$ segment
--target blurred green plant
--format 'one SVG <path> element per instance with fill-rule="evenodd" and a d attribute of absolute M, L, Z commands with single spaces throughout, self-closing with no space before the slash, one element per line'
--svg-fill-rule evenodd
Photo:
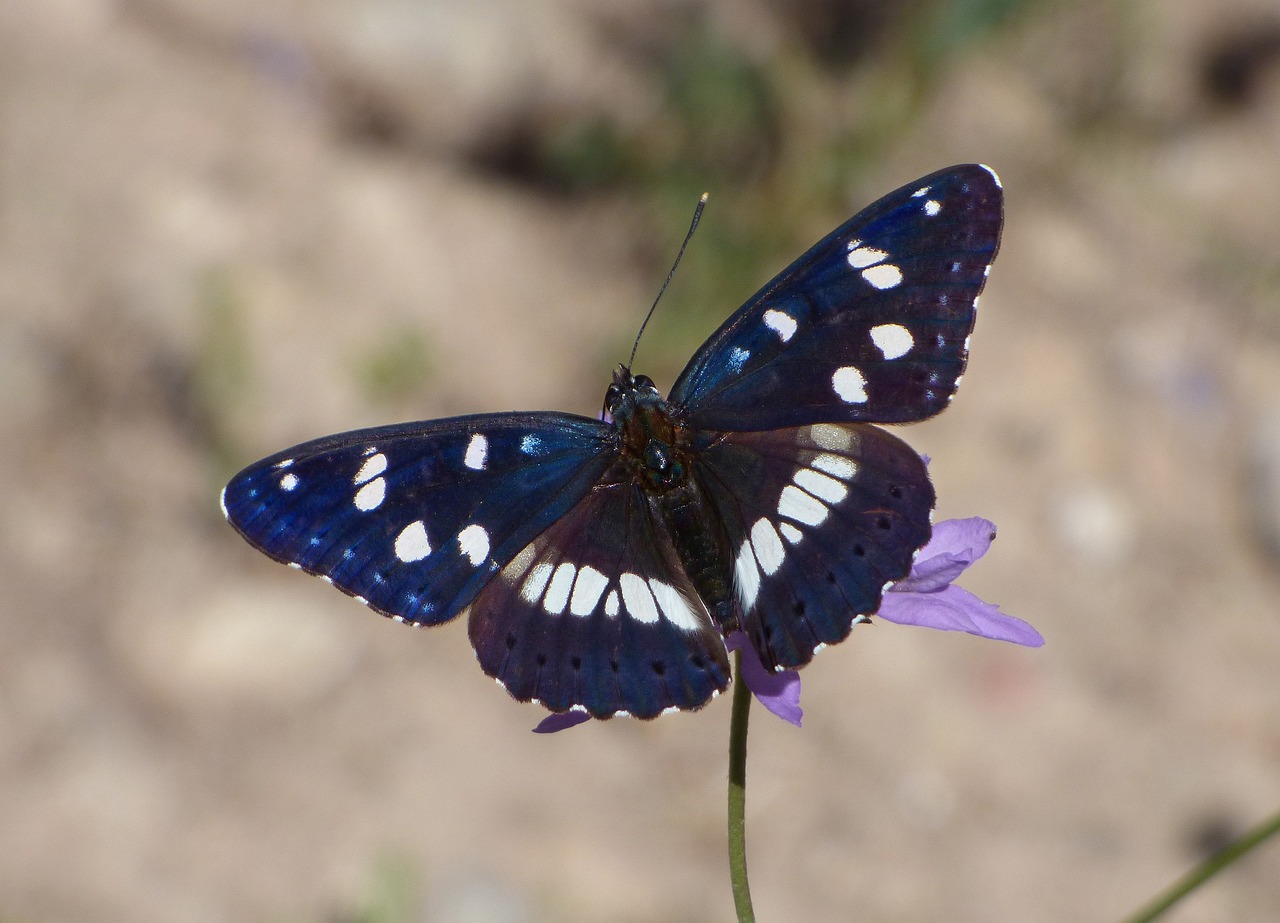
<path fill-rule="evenodd" d="M 194 306 L 198 322 L 198 330 L 191 367 L 191 395 L 215 464 L 215 475 L 220 481 L 237 456 L 234 420 L 236 413 L 251 389 L 253 377 L 248 334 L 244 321 L 245 306 L 237 290 L 231 270 L 224 266 L 213 266 L 204 271 L 195 282 Z"/>
<path fill-rule="evenodd" d="M 340 917 L 342 923 L 413 923 L 421 918 L 422 891 L 420 878 L 413 864 L 407 856 L 389 851 L 377 859 L 373 868 L 367 894 L 360 906 Z"/>
<path fill-rule="evenodd" d="M 357 362 L 355 372 L 366 397 L 377 403 L 395 405 L 418 396 L 431 376 L 433 364 L 429 345 L 418 326 L 406 323 L 396 325 L 385 330 L 380 338 Z"/>

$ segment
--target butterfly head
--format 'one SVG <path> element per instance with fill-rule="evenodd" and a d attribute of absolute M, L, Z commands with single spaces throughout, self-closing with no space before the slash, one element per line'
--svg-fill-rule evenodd
<path fill-rule="evenodd" d="M 639 410 L 666 410 L 665 402 L 653 381 L 646 375 L 633 376 L 629 368 L 621 364 L 614 373 L 613 380 L 606 393 L 603 409 L 609 418 L 620 424 L 634 416 Z"/>

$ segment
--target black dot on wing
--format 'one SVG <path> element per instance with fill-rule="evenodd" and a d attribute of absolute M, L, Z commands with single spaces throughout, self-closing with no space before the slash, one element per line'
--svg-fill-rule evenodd
<path fill-rule="evenodd" d="M 545 666 L 547 661 L 547 657 L 545 653 L 540 652 L 536 655 L 535 660 L 539 667 Z"/>
<path fill-rule="evenodd" d="M 654 673 L 659 676 L 664 676 L 666 667 L 663 661 L 658 660 L 651 662 L 651 667 Z"/>
<path fill-rule="evenodd" d="M 610 659 L 609 663 L 611 671 L 616 674 L 620 671 L 620 665 L 618 659 Z"/>
<path fill-rule="evenodd" d="M 508 633 L 505 640 L 506 646 L 509 651 L 514 649 L 517 643 L 517 639 L 514 633 Z"/>
<path fill-rule="evenodd" d="M 701 655 L 696 653 L 689 656 L 689 663 L 696 669 L 701 670 L 705 669 L 705 661 Z"/>
<path fill-rule="evenodd" d="M 827 581 L 831 584 L 835 584 L 837 581 L 836 575 L 832 571 L 828 571 L 826 575 Z"/>
<path fill-rule="evenodd" d="M 876 527 L 882 530 L 889 530 L 891 526 L 890 520 L 885 516 L 879 516 L 876 520 Z"/>
<path fill-rule="evenodd" d="M 793 610 L 795 615 L 802 616 L 805 614 L 806 607 L 804 601 L 798 599 L 794 601 Z"/>
<path fill-rule="evenodd" d="M 853 552 L 855 556 L 860 557 L 865 557 L 866 553 L 865 547 L 860 544 L 855 544 L 853 547 Z"/>
<path fill-rule="evenodd" d="M 889 495 L 895 499 L 901 499 L 903 495 L 902 488 L 896 485 L 890 485 L 888 489 Z"/>
<path fill-rule="evenodd" d="M 575 655 L 571 657 L 570 661 L 572 669 L 576 671 L 581 669 L 582 663 L 581 657 Z"/>

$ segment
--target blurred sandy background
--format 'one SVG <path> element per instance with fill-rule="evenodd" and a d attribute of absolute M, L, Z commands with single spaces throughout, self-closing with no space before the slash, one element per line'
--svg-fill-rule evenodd
<path fill-rule="evenodd" d="M 0 914 L 3 923 L 294 921 L 477 923 L 730 921 L 723 842 L 728 701 L 648 724 L 619 720 L 547 738 L 530 734 L 540 710 L 514 703 L 477 669 L 462 624 L 416 633 L 252 552 L 219 517 L 216 492 L 235 468 L 301 439 L 363 425 L 483 410 L 557 408 L 593 414 L 666 268 L 698 192 L 712 192 L 707 217 L 636 364 L 666 387 L 694 347 L 759 284 L 851 212 L 898 185 L 951 162 L 980 159 L 999 169 L 1009 200 L 1004 246 L 985 295 L 965 386 L 946 415 L 901 433 L 932 458 L 942 517 L 987 515 L 1001 535 L 965 585 L 1039 627 L 1049 642 L 1040 651 L 888 625 L 862 630 L 804 671 L 806 727 L 800 732 L 756 710 L 749 773 L 750 865 L 761 921 L 1115 921 L 1280 802 L 1280 8 L 1242 0 L 957 0 L 953 2 L 538 0 L 2 0 L 0 10 Z M 1280 845 L 1230 871 L 1168 919 L 1184 923 L 1280 920 Z"/>

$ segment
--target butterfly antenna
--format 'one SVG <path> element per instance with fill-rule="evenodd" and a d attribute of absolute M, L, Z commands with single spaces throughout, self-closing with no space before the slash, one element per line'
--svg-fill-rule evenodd
<path fill-rule="evenodd" d="M 709 193 L 703 193 L 698 202 L 690 225 L 671 268 L 637 334 L 626 368 L 628 373 L 632 367 L 640 339 L 662 296 L 665 292 L 672 279 L 690 241 L 698 225 L 705 206 L 709 197 Z"/>

